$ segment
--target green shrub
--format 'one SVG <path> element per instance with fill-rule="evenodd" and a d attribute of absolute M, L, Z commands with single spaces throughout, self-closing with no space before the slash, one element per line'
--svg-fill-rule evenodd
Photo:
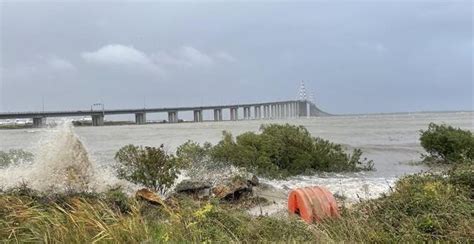
<path fill-rule="evenodd" d="M 250 169 L 261 175 L 273 177 L 310 173 L 316 171 L 347 171 L 370 170 L 373 168 L 372 162 L 365 159 L 361 159 L 362 152 L 358 149 L 354 150 L 352 155 L 345 153 L 341 145 L 332 143 L 324 139 L 312 137 L 305 127 L 301 126 L 271 124 L 262 126 L 260 134 L 249 132 L 240 135 L 234 140 L 230 133 L 224 132 L 222 140 L 212 148 L 211 153 L 212 161 L 227 162 L 236 166 L 243 167 Z"/>
<path fill-rule="evenodd" d="M 15 165 L 20 164 L 26 162 L 31 162 L 33 159 L 33 154 L 29 152 L 25 151 L 21 149 L 15 150 L 17 149 L 12 149 L 6 152 L 4 151 L 0 151 L 0 168 L 5 167 L 7 167 L 11 165 Z"/>
<path fill-rule="evenodd" d="M 467 187 L 468 182 L 454 180 L 450 175 L 424 174 L 418 174 L 405 177 L 397 182 L 392 192 L 379 198 L 362 202 L 348 209 L 343 209 L 340 219 L 326 221 L 317 225 L 320 229 L 327 233 L 329 237 L 335 241 L 368 242 L 377 242 L 381 243 L 392 242 L 424 242 L 435 241 L 468 242 L 473 240 L 474 219 L 474 203 L 472 197 L 472 190 Z M 464 174 L 472 179 L 474 172 L 464 171 Z"/>
<path fill-rule="evenodd" d="M 470 162 L 472 163 L 459 164 L 455 165 L 452 169 L 449 170 L 448 175 L 448 181 L 452 184 L 460 187 L 464 187 L 467 191 L 471 193 L 471 198 L 474 199 L 474 163 Z"/>
<path fill-rule="evenodd" d="M 206 164 L 209 158 L 209 151 L 213 146 L 209 143 L 204 143 L 203 146 L 195 142 L 189 140 L 178 147 L 176 152 L 177 160 L 181 166 L 189 168 L 190 167 L 195 167 L 201 165 Z"/>
<path fill-rule="evenodd" d="M 161 192 L 163 194 L 172 186 L 179 173 L 178 167 L 175 158 L 172 154 L 167 154 L 162 148 L 136 146 L 132 145 L 127 145 L 123 147 L 116 153 L 115 158 L 118 163 L 116 170 L 119 178 L 143 185 L 153 190 Z"/>
<path fill-rule="evenodd" d="M 467 160 L 474 160 L 474 137 L 470 131 L 446 125 L 438 125 L 430 122 L 428 129 L 425 131 L 421 131 L 420 141 L 423 148 L 427 151 L 429 155 L 425 156 L 426 161 L 431 159 L 447 163 L 454 162 L 461 162 Z"/>

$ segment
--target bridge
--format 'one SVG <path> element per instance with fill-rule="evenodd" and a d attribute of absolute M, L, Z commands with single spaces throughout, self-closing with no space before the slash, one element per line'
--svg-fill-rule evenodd
<path fill-rule="evenodd" d="M 192 111 L 194 116 L 194 122 L 203 122 L 203 111 L 208 110 L 213 111 L 214 121 L 223 121 L 223 110 L 228 110 L 230 115 L 230 121 L 258 119 L 278 119 L 310 117 L 329 115 L 319 109 L 315 104 L 307 100 L 290 100 L 286 101 L 282 101 L 259 103 L 237 104 L 210 106 L 154 108 L 130 109 L 112 109 L 92 110 L 92 106 L 90 110 L 66 111 L 21 112 L 0 113 L 0 119 L 13 119 L 28 118 L 33 120 L 33 127 L 42 127 L 46 122 L 46 118 L 51 117 L 66 117 L 91 116 L 93 126 L 100 126 L 104 125 L 104 117 L 107 115 L 130 114 L 135 114 L 135 124 L 144 124 L 147 122 L 146 117 L 146 113 L 168 113 L 168 123 L 179 123 L 178 112 Z M 243 116 L 239 116 L 239 111 L 241 111 Z"/>

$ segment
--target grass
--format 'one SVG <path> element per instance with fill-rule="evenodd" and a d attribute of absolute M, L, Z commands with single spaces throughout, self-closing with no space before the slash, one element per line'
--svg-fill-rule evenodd
<path fill-rule="evenodd" d="M 60 242 L 65 243 L 100 242 L 138 242 L 149 241 L 198 242 L 213 241 L 218 242 L 241 241 L 247 242 L 262 241 L 317 241 L 394 242 L 445 241 L 468 242 L 474 240 L 474 226 L 473 222 L 474 206 L 472 195 L 472 166 L 453 170 L 448 176 L 436 175 L 415 175 L 406 177 L 399 181 L 391 193 L 380 198 L 360 203 L 349 209 L 342 208 L 342 218 L 311 225 L 307 225 L 294 217 L 253 217 L 242 211 L 227 205 L 221 205 L 215 200 L 200 202 L 185 198 L 175 198 L 165 201 L 163 206 L 154 206 L 125 197 L 116 189 L 104 194 L 84 194 L 72 193 L 68 195 L 43 196 L 26 188 L 5 193 L 0 196 L 0 238 L 8 242 Z"/>
<path fill-rule="evenodd" d="M 195 201 L 186 197 L 176 197 L 165 200 L 161 206 L 156 206 L 127 197 L 119 188 L 101 194 L 95 193 L 81 193 L 49 194 L 36 192 L 24 186 L 0 193 L 0 239 L 7 243 L 33 242 L 72 243 L 97 242 L 102 243 L 171 242 L 249 242 L 263 241 L 308 242 L 410 242 L 440 241 L 469 242 L 474 241 L 474 200 L 473 196 L 474 168 L 473 164 L 466 163 L 455 167 L 443 174 L 419 174 L 405 177 L 397 182 L 392 191 L 379 198 L 362 202 L 341 210 L 341 218 L 308 225 L 293 216 L 272 217 L 268 216 L 255 217 L 248 215 L 240 205 L 222 204 L 215 199 L 204 201 Z"/>
<path fill-rule="evenodd" d="M 314 240 L 317 235 L 314 227 L 307 225 L 295 218 L 252 217 L 241 210 L 222 208 L 217 201 L 199 202 L 187 198 L 173 199 L 168 200 L 161 206 L 155 206 L 129 198 L 124 198 L 116 191 L 112 193 L 100 194 L 75 193 L 58 196 L 42 195 L 23 187 L 22 189 L 3 193 L 0 197 L 0 238 L 6 242 L 18 243 L 29 242 L 76 243 L 92 242 L 109 243 L 164 242 L 166 241 L 181 242 L 215 241 L 219 242 L 264 240 L 273 241 L 283 240 L 294 241 L 307 241 Z M 127 208 L 122 208 L 116 203 L 126 204 Z"/>
<path fill-rule="evenodd" d="M 357 204 L 354 208 L 342 210 L 342 218 L 338 220 L 330 220 L 318 225 L 323 232 L 327 233 L 330 238 L 335 241 L 378 242 L 405 242 L 438 241 L 468 242 L 474 240 L 474 201 L 472 197 L 473 187 L 465 184 L 464 180 L 458 181 L 453 178 L 452 173 L 458 173 L 457 169 L 449 175 L 424 174 L 408 176 L 399 180 L 391 193 L 382 197 Z M 472 169 L 469 173 L 472 181 L 474 175 Z"/>

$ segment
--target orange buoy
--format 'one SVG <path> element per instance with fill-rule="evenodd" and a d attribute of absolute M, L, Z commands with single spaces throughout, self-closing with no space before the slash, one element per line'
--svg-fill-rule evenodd
<path fill-rule="evenodd" d="M 326 188 L 318 186 L 310 187 L 298 188 L 291 191 L 289 195 L 288 204 L 288 209 L 289 213 L 298 215 L 304 220 L 308 223 L 312 223 L 315 221 L 320 221 L 325 218 L 332 217 L 339 217 L 338 209 L 336 201 L 334 197 Z"/>

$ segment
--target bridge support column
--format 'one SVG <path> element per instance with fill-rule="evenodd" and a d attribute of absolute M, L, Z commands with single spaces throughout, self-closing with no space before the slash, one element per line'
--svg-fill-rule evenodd
<path fill-rule="evenodd" d="M 33 127 L 35 128 L 39 128 L 44 126 L 46 122 L 46 118 L 44 117 L 34 117 L 33 120 Z"/>
<path fill-rule="evenodd" d="M 179 121 L 178 116 L 178 112 L 176 111 L 169 111 L 168 114 L 168 123 L 177 123 Z"/>
<path fill-rule="evenodd" d="M 135 123 L 138 124 L 146 124 L 146 113 L 142 112 L 144 113 L 135 113 Z"/>
<path fill-rule="evenodd" d="M 255 106 L 254 109 L 254 118 L 257 119 L 261 119 L 261 106 Z"/>
<path fill-rule="evenodd" d="M 250 113 L 251 108 L 249 107 L 244 107 L 243 110 L 244 114 L 244 118 L 245 120 L 249 120 L 251 116 L 251 111 Z"/>
<path fill-rule="evenodd" d="M 287 104 L 287 108 L 288 118 L 292 118 L 292 103 L 291 102 Z"/>
<path fill-rule="evenodd" d="M 222 121 L 222 109 L 214 109 L 214 121 Z"/>
<path fill-rule="evenodd" d="M 294 118 L 298 118 L 298 103 L 294 102 L 293 105 L 293 116 Z"/>
<path fill-rule="evenodd" d="M 277 104 L 276 114 L 277 114 L 276 116 L 279 120 L 281 117 L 281 104 Z"/>
<path fill-rule="evenodd" d="M 201 122 L 203 121 L 203 117 L 202 110 L 195 110 L 193 111 L 194 115 L 194 122 Z"/>
<path fill-rule="evenodd" d="M 103 126 L 104 124 L 104 115 L 102 114 L 94 114 L 90 117 L 92 117 L 92 126 Z"/>
<path fill-rule="evenodd" d="M 232 107 L 234 108 L 230 108 L 230 119 L 231 121 L 235 121 L 238 120 L 238 107 Z"/>
<path fill-rule="evenodd" d="M 286 104 L 284 103 L 282 104 L 281 105 L 281 118 L 284 118 L 282 119 L 286 118 Z"/>
<path fill-rule="evenodd" d="M 295 103 L 290 103 L 289 105 L 290 109 L 289 114 L 290 112 L 290 118 L 294 118 L 295 116 L 295 107 L 294 109 Z"/>
<path fill-rule="evenodd" d="M 306 117 L 308 116 L 307 101 L 300 101 L 296 102 L 298 103 L 298 117 Z"/>
<path fill-rule="evenodd" d="M 266 119 L 268 118 L 268 105 L 263 105 L 263 118 Z"/>

